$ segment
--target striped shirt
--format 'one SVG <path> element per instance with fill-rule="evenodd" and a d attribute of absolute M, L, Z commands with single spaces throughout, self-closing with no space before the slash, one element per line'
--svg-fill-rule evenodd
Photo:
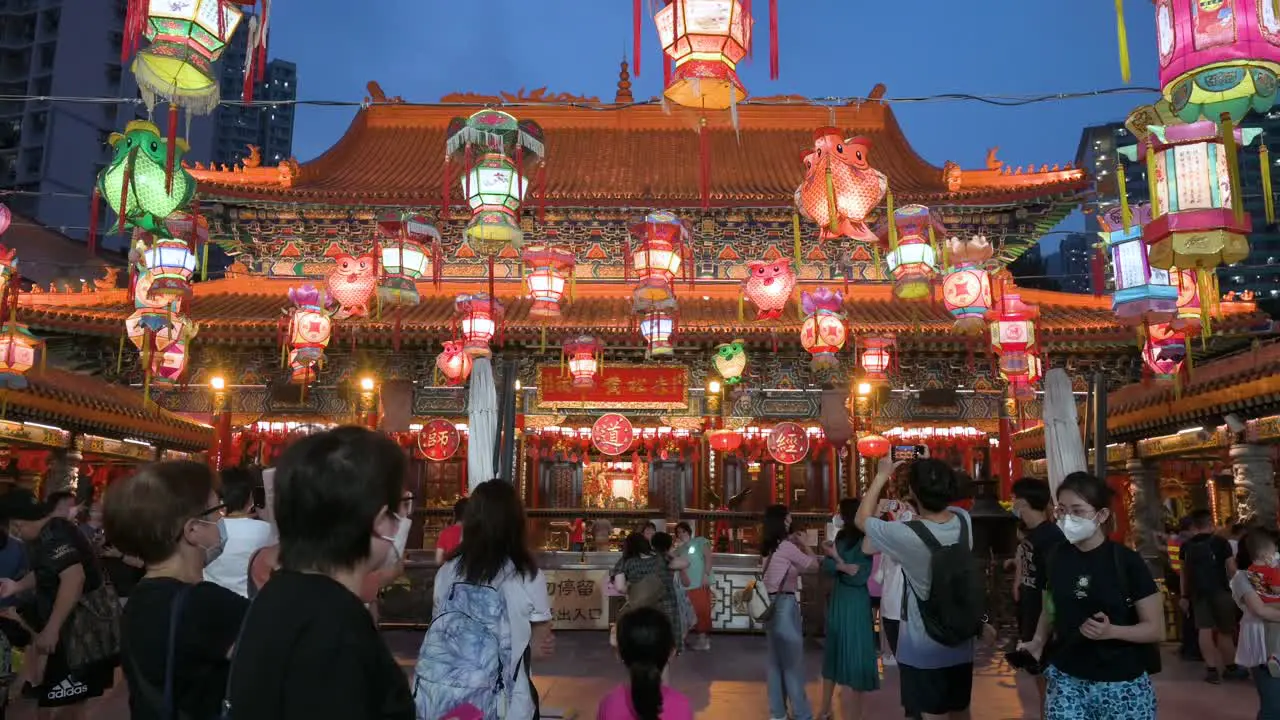
<path fill-rule="evenodd" d="M 818 558 L 805 552 L 789 540 L 784 540 L 766 561 L 767 565 L 763 577 L 766 590 L 769 594 L 780 593 L 796 593 L 799 589 L 799 577 L 801 573 L 812 571 L 817 566 Z"/>

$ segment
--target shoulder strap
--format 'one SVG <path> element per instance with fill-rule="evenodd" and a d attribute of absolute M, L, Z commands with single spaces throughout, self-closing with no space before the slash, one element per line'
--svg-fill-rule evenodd
<path fill-rule="evenodd" d="M 236 637 L 229 662 L 228 673 L 222 706 L 223 711 L 221 716 L 223 720 L 229 720 L 232 716 L 231 695 L 230 695 L 237 659 L 244 633 L 251 615 L 252 608 L 256 603 L 256 597 L 250 603 L 246 610 Z"/>
<path fill-rule="evenodd" d="M 931 552 L 935 552 L 941 549 L 942 545 L 938 541 L 931 531 L 926 528 L 921 520 L 913 520 L 906 523 L 906 526 L 912 530 L 922 541 Z M 968 532 L 963 528 L 964 524 L 962 521 L 962 539 L 966 538 Z"/>
<path fill-rule="evenodd" d="M 183 607 L 193 586 L 186 585 L 176 594 L 171 604 L 169 632 L 167 643 L 163 692 L 159 691 L 143 674 L 142 668 L 137 659 L 131 652 L 127 655 L 137 682 L 139 694 L 145 697 L 148 704 L 158 707 L 161 712 L 161 720 L 188 720 L 188 716 L 175 707 L 174 696 L 174 685 L 176 650 L 176 635 Z"/>

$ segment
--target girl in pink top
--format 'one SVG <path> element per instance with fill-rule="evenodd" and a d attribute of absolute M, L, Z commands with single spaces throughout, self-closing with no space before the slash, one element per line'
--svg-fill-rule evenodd
<path fill-rule="evenodd" d="M 789 509 L 782 504 L 767 507 L 763 517 L 761 554 L 764 559 L 763 583 L 774 605 L 774 614 L 765 624 L 767 651 L 767 670 L 766 674 L 770 720 L 813 720 L 812 709 L 805 692 L 804 646 L 798 593 L 801 573 L 813 572 L 818 567 L 818 559 L 802 541 L 792 538 L 793 530 Z"/>
<path fill-rule="evenodd" d="M 671 624 L 663 612 L 654 607 L 641 607 L 627 612 L 620 617 L 617 624 L 618 651 L 629 672 L 630 682 L 617 687 L 602 700 L 598 707 L 597 720 L 692 720 L 693 716 L 689 700 L 676 690 L 662 684 L 662 673 L 675 651 L 676 644 Z"/>

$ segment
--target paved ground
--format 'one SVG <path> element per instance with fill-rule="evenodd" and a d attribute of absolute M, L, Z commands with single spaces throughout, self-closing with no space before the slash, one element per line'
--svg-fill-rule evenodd
<path fill-rule="evenodd" d="M 748 636 L 716 637 L 711 653 L 692 653 L 678 659 L 673 669 L 673 685 L 690 697 L 699 720 L 762 720 L 768 716 L 763 678 L 763 638 Z M 555 658 L 535 664 L 535 679 L 546 707 L 578 709 L 580 720 L 591 720 L 600 697 L 623 680 L 625 672 L 608 647 L 605 633 L 560 633 Z M 1157 677 L 1161 720 L 1252 720 L 1257 714 L 1258 700 L 1251 684 L 1237 682 L 1214 687 L 1201 682 L 1201 667 L 1181 662 L 1166 653 L 1165 672 Z M 1016 720 L 1040 718 L 1033 685 L 1024 678 L 1016 678 L 1006 665 L 989 661 L 980 665 L 975 678 L 973 720 Z M 867 719 L 899 718 L 896 668 L 887 668 L 883 689 L 869 696 Z M 112 693 L 89 708 L 90 720 L 128 720 L 126 691 L 120 684 Z M 416 654 L 420 634 L 389 632 L 388 641 L 404 665 L 410 666 Z M 811 698 L 817 707 L 821 649 L 814 643 L 807 657 Z M 29 706 L 12 707 L 8 720 L 29 720 L 34 716 Z"/>

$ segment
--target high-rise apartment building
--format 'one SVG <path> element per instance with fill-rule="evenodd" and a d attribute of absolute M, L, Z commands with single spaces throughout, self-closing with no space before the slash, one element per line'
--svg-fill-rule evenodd
<path fill-rule="evenodd" d="M 218 108 L 213 118 L 206 146 L 193 146 L 193 159 L 231 165 L 248 156 L 250 145 L 259 148 L 263 165 L 274 165 L 291 157 L 297 89 L 297 69 L 294 63 L 278 59 L 267 62 L 262 82 L 255 86 L 254 105 L 224 104 Z M 223 54 L 219 67 L 221 93 L 224 98 L 238 98 L 242 96 L 248 32 L 242 23 Z"/>
<path fill-rule="evenodd" d="M 1088 293 L 1093 291 L 1093 263 L 1094 245 L 1101 240 L 1097 235 L 1086 233 L 1071 233 L 1062 237 L 1056 254 L 1046 257 L 1046 272 L 1058 283 L 1059 289 L 1065 292 Z"/>

